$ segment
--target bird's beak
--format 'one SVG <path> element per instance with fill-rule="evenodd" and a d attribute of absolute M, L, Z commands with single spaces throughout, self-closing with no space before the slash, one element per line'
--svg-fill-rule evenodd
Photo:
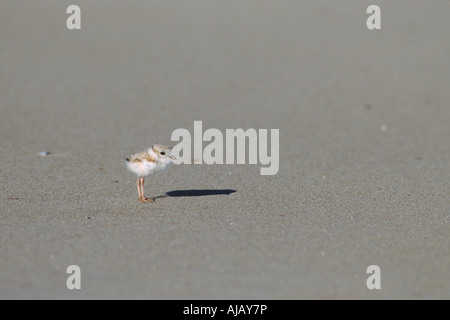
<path fill-rule="evenodd" d="M 176 160 L 176 157 L 172 155 L 171 154 L 169 158 L 173 160 Z"/>

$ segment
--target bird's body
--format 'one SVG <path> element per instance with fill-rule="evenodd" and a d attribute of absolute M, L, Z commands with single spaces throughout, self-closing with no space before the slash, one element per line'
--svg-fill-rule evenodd
<path fill-rule="evenodd" d="M 129 157 L 127 161 L 127 165 L 129 169 L 133 172 L 139 177 L 144 177 L 155 172 L 164 170 L 167 167 L 168 163 L 163 163 L 159 162 L 153 154 L 153 150 L 149 149 L 150 150 L 137 153 Z"/>
<path fill-rule="evenodd" d="M 136 174 L 138 178 L 137 183 L 139 198 L 140 201 L 145 202 L 153 202 L 154 200 L 145 197 L 143 188 L 144 182 L 144 177 L 154 173 L 164 171 L 172 161 L 174 158 L 171 154 L 171 147 L 165 145 L 157 144 L 147 150 L 134 154 L 127 159 L 127 166 L 129 170 Z"/>

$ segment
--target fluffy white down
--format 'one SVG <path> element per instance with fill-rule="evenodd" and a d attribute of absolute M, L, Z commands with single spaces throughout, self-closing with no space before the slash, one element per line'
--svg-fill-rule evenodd
<path fill-rule="evenodd" d="M 128 169 L 134 173 L 139 177 L 144 177 L 151 174 L 165 170 L 172 161 L 169 157 L 161 159 L 149 148 L 148 153 L 154 158 L 158 160 L 156 163 L 151 161 L 143 160 L 139 162 L 127 162 Z"/>

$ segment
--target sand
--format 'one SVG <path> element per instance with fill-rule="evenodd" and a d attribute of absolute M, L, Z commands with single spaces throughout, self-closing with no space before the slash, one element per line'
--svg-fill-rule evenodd
<path fill-rule="evenodd" d="M 450 175 L 450 44 L 448 34 L 450 15 L 447 1 L 376 1 L 381 8 L 382 30 L 367 30 L 367 4 L 357 1 L 154 1 L 75 1 L 81 9 L 81 30 L 66 29 L 68 3 L 59 1 L 3 1 L 0 12 L 0 299 L 450 299 L 449 211 Z M 138 203 L 135 177 L 125 167 L 124 158 L 155 143 L 177 144 L 169 139 L 176 128 L 193 129 L 194 120 L 202 120 L 204 129 L 280 129 L 280 170 L 275 176 L 260 176 L 260 165 L 173 165 L 163 174 L 146 179 L 146 195 L 157 197 L 156 203 Z M 81 290 L 67 290 L 67 266 L 78 265 L 81 270 Z M 366 268 L 377 264 L 381 271 L 381 289 L 368 290 Z"/>

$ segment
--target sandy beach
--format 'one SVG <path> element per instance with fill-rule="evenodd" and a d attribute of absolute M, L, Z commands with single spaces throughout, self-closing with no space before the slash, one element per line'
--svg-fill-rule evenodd
<path fill-rule="evenodd" d="M 81 7 L 81 31 L 66 28 L 68 1 L 0 1 L 0 299 L 450 299 L 450 72 L 449 3 L 445 1 L 376 1 L 381 9 L 381 30 L 367 30 L 367 3 L 359 1 L 110 1 L 74 1 Z M 195 120 L 203 121 L 203 129 L 279 129 L 279 172 L 274 175 L 260 175 L 261 164 L 207 164 L 173 165 L 161 175 L 146 177 L 145 194 L 157 198 L 153 204 L 137 201 L 136 177 L 126 169 L 124 158 L 156 143 L 177 144 L 170 139 L 173 131 L 181 127 L 193 132 Z M 69 290 L 66 285 L 69 265 L 80 266 L 82 290 Z M 368 290 L 366 268 L 375 264 L 381 269 L 381 289 Z"/>

